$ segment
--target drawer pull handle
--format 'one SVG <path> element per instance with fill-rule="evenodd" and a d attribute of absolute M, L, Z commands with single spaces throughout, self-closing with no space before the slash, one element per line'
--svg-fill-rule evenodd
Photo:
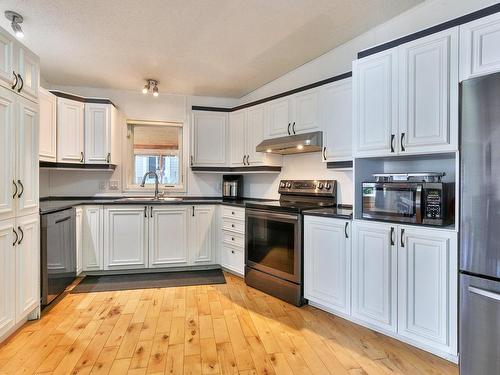
<path fill-rule="evenodd" d="M 236 239 L 233 237 L 231 237 L 231 240 L 234 241 Z"/>
<path fill-rule="evenodd" d="M 236 226 L 233 224 L 231 224 L 231 227 L 234 228 Z"/>
<path fill-rule="evenodd" d="M 233 210 L 231 214 L 234 215 L 235 215 L 235 212 Z"/>
<path fill-rule="evenodd" d="M 486 290 L 472 286 L 469 286 L 468 288 L 469 292 L 486 297 L 492 299 L 499 301 L 500 301 L 500 294 Z"/>
<path fill-rule="evenodd" d="M 235 254 L 235 251 L 233 250 L 230 251 L 232 252 L 230 253 Z"/>

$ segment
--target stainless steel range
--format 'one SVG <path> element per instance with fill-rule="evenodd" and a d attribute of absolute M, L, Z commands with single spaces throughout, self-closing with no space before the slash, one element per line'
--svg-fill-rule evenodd
<path fill-rule="evenodd" d="M 280 199 L 276 201 L 253 201 L 246 204 L 245 278 L 246 284 L 298 306 L 304 304 L 303 291 L 303 211 L 320 207 L 331 207 L 336 205 L 336 197 L 337 185 L 335 180 L 282 180 L 279 187 Z"/>

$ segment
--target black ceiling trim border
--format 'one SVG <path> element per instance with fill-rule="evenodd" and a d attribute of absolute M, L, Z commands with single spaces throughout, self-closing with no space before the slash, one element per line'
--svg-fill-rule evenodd
<path fill-rule="evenodd" d="M 491 6 L 442 23 L 419 31 L 399 38 L 376 46 L 359 52 L 357 56 L 360 59 L 398 46 L 423 37 L 457 26 L 500 12 L 500 2 Z"/>
<path fill-rule="evenodd" d="M 58 97 L 59 97 L 76 101 L 86 103 L 106 104 L 110 104 L 113 105 L 116 109 L 116 106 L 111 100 L 103 98 L 88 98 L 56 90 L 49 90 L 51 93 Z"/>
<path fill-rule="evenodd" d="M 192 106 L 192 110 L 201 111 L 226 112 L 232 112 L 251 107 L 288 96 L 304 91 L 321 86 L 334 82 L 352 77 L 352 71 L 335 76 L 319 81 L 287 91 L 271 96 L 255 101 L 231 108 L 210 107 L 206 106 Z"/>

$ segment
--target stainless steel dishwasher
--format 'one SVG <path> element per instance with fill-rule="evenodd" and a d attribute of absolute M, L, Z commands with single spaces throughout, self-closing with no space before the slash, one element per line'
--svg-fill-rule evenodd
<path fill-rule="evenodd" d="M 65 290 L 76 278 L 76 228 L 75 209 L 71 208 L 55 212 L 46 213 L 41 215 L 41 298 L 42 306 L 46 306 Z"/>

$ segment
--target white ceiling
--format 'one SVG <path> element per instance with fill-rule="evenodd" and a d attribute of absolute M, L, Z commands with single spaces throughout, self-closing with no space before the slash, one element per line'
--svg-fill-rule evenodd
<path fill-rule="evenodd" d="M 0 11 L 15 10 L 24 16 L 25 44 L 40 56 L 42 75 L 50 84 L 141 90 L 147 77 L 160 80 L 160 92 L 233 97 L 240 97 L 249 92 L 406 10 L 424 0 L 141 0 L 1 0 Z M 10 25 L 2 14 L 0 25 L 10 31 Z"/>

